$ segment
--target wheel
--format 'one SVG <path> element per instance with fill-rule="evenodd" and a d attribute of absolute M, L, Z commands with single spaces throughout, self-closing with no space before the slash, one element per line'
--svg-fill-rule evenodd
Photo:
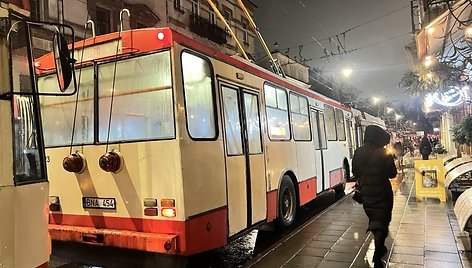
<path fill-rule="evenodd" d="M 282 179 L 278 194 L 278 225 L 282 228 L 286 228 L 293 224 L 296 215 L 297 205 L 297 198 L 294 185 L 292 181 L 289 176 L 285 175 Z"/>

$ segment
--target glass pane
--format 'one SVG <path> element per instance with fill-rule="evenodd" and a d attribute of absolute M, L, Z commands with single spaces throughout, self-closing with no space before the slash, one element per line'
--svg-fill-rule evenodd
<path fill-rule="evenodd" d="M 271 139 L 280 140 L 290 140 L 290 132 L 288 116 L 288 113 L 289 112 L 269 107 L 266 107 L 268 124 L 269 136 Z"/>
<path fill-rule="evenodd" d="M 237 93 L 235 89 L 228 88 L 226 87 L 222 87 L 223 96 L 224 112 L 225 127 L 227 150 L 227 155 L 240 155 L 243 153 L 242 146 L 241 127 L 239 109 L 239 105 Z"/>
<path fill-rule="evenodd" d="M 338 136 L 338 140 L 342 141 L 346 140 L 346 137 L 344 123 L 344 118 L 343 111 L 339 109 L 336 109 L 336 131 Z"/>
<path fill-rule="evenodd" d="M 187 125 L 190 136 L 194 138 L 215 138 L 216 136 L 215 118 L 213 96 L 212 77 L 209 63 L 200 57 L 184 52 L 182 55 L 182 64 L 184 84 L 185 101 L 187 116 Z"/>
<path fill-rule="evenodd" d="M 43 181 L 45 178 L 41 155 L 43 152 L 39 145 L 38 134 L 38 116 L 37 107 L 35 106 L 33 97 L 27 96 L 14 96 L 13 109 L 13 121 L 14 127 L 13 132 L 14 138 L 14 173 L 16 183 L 21 183 L 37 181 Z"/>
<path fill-rule="evenodd" d="M 333 141 L 336 140 L 336 129 L 335 112 L 334 108 L 330 106 L 326 105 L 324 106 L 324 110 L 326 118 L 326 124 L 327 138 L 329 141 Z"/>
<path fill-rule="evenodd" d="M 321 148 L 326 150 L 327 146 L 326 130 L 324 114 L 319 114 L 319 122 L 320 130 L 319 128 L 320 134 L 320 140 Z"/>
<path fill-rule="evenodd" d="M 294 139 L 296 140 L 303 141 L 307 141 L 311 139 L 310 134 L 309 117 L 304 115 L 296 114 L 292 114 Z"/>
<path fill-rule="evenodd" d="M 304 115 L 308 115 L 308 100 L 305 98 L 300 97 L 299 99 L 300 105 L 300 113 Z"/>
<path fill-rule="evenodd" d="M 171 73 L 170 62 L 170 51 L 158 53 L 116 62 L 116 76 L 114 86 L 115 90 L 113 100 L 113 107 L 110 107 L 113 87 L 113 78 L 115 63 L 101 64 L 98 69 L 99 89 L 99 141 L 103 142 L 107 141 L 110 109 L 112 109 L 112 115 L 110 127 L 109 141 L 119 141 L 149 139 L 167 139 L 175 137 L 174 125 Z"/>
<path fill-rule="evenodd" d="M 277 107 L 280 109 L 284 110 L 288 110 L 287 107 L 287 95 L 285 91 L 280 89 L 276 89 L 277 99 Z"/>
<path fill-rule="evenodd" d="M 244 93 L 244 97 L 245 109 L 247 126 L 249 149 L 249 154 L 257 154 L 262 153 L 261 139 L 259 114 L 258 107 L 258 100 L 257 96 L 252 94 Z"/>
<path fill-rule="evenodd" d="M 318 117 L 317 112 L 311 112 L 311 116 L 313 133 L 313 139 L 315 147 L 315 149 L 320 149 L 320 140 L 318 128 L 319 128 Z"/>
<path fill-rule="evenodd" d="M 272 87 L 266 84 L 264 86 L 265 96 L 266 106 L 268 106 L 276 108 L 277 106 L 277 102 L 276 97 L 275 88 Z"/>
<path fill-rule="evenodd" d="M 300 114 L 300 110 L 299 97 L 295 95 L 291 94 L 290 95 L 290 102 L 291 106 L 290 108 L 292 113 L 295 113 Z"/>
<path fill-rule="evenodd" d="M 354 151 L 352 139 L 351 122 L 350 120 L 346 120 L 347 132 L 347 138 L 349 150 L 350 156 L 351 159 L 353 156 Z"/>
<path fill-rule="evenodd" d="M 78 95 L 68 96 L 41 96 L 40 100 L 42 115 L 42 122 L 44 134 L 45 147 L 58 146 L 65 146 L 71 144 L 72 131 L 74 122 L 74 115 L 76 104 L 76 100 L 78 101 L 73 144 L 88 144 L 93 143 L 93 118 L 94 105 L 93 101 L 94 97 L 94 71 L 93 67 L 88 67 L 81 70 L 76 70 L 77 81 L 81 80 L 78 89 Z M 58 88 L 56 74 L 45 76 L 38 78 L 38 85 L 39 91 L 51 92 L 51 88 L 55 87 Z M 73 91 L 73 82 L 69 87 L 66 91 Z"/>

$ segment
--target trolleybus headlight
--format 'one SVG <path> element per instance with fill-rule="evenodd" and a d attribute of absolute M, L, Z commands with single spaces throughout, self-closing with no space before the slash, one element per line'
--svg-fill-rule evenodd
<path fill-rule="evenodd" d="M 49 196 L 49 210 L 52 211 L 60 211 L 61 209 L 60 201 L 59 196 Z"/>
<path fill-rule="evenodd" d="M 101 169 L 107 172 L 111 172 L 116 173 L 120 171 L 122 167 L 122 161 L 121 157 L 119 153 L 115 151 L 110 151 L 101 156 L 99 160 L 99 165 Z"/>
<path fill-rule="evenodd" d="M 86 162 L 84 157 L 78 152 L 77 152 L 68 156 L 63 159 L 63 167 L 66 171 L 76 173 L 81 173 L 85 171 L 86 166 Z"/>
<path fill-rule="evenodd" d="M 161 215 L 165 217 L 171 218 L 176 216 L 176 213 L 175 208 L 162 208 L 161 211 Z"/>

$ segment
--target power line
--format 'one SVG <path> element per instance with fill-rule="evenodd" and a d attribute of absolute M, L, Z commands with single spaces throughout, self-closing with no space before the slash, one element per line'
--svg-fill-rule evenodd
<path fill-rule="evenodd" d="M 322 39 L 313 41 L 314 42 L 309 42 L 290 47 L 285 48 L 281 48 L 281 50 L 284 49 L 291 49 L 296 48 L 300 46 L 303 46 L 315 43 L 316 42 L 320 42 L 327 41 L 333 38 L 333 39 L 340 36 L 345 36 L 345 34 L 356 29 L 371 23 L 381 19 L 392 14 L 404 9 L 410 7 L 410 3 L 397 9 L 393 10 L 378 17 L 372 19 L 363 23 L 356 25 L 338 34 L 333 35 Z"/>

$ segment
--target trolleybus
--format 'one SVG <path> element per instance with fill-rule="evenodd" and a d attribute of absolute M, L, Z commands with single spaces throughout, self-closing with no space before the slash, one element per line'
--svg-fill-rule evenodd
<path fill-rule="evenodd" d="M 54 241 L 120 248 L 185 256 L 224 246 L 230 240 L 262 224 L 274 222 L 283 227 L 293 224 L 297 208 L 316 198 L 317 194 L 328 189 L 342 191 L 349 172 L 350 158 L 354 149 L 352 113 L 348 107 L 236 56 L 229 56 L 169 28 L 134 29 L 91 38 L 75 43 L 76 75 L 79 81 L 78 97 L 41 98 L 50 189 L 49 232 Z M 55 84 L 54 73 L 45 73 L 38 80 L 39 89 Z M 46 56 L 37 61 L 43 70 L 49 68 L 52 57 Z"/>

